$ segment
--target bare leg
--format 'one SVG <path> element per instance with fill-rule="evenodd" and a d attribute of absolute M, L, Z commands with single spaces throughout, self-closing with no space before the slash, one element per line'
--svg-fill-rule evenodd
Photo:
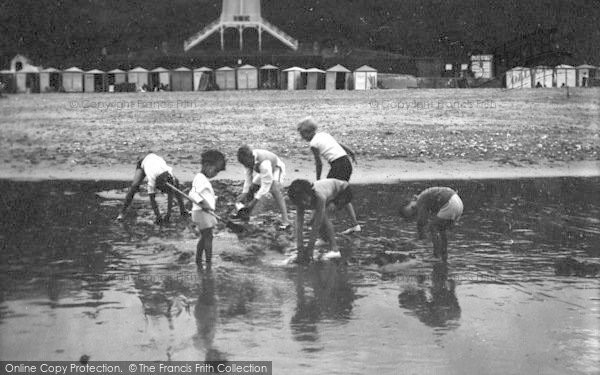
<path fill-rule="evenodd" d="M 347 212 L 351 219 L 353 226 L 355 226 L 360 225 L 358 224 L 356 216 L 352 203 L 349 203 L 345 205 L 345 208 Z"/>
<path fill-rule="evenodd" d="M 202 253 L 204 248 L 203 239 L 202 234 L 197 244 L 196 259 L 196 261 L 195 259 L 197 265 L 200 266 L 202 265 Z"/>
<path fill-rule="evenodd" d="M 323 222 L 321 230 L 325 229 L 324 230 L 324 231 L 329 241 L 329 243 L 331 251 L 338 251 L 336 242 L 334 232 L 333 226 L 330 219 L 329 219 L 328 215 L 325 215 Z"/>
<path fill-rule="evenodd" d="M 208 228 L 201 231 L 203 240 L 204 240 L 204 244 L 205 260 L 207 264 L 207 267 L 212 261 L 212 251 L 213 235 L 212 228 Z"/>
<path fill-rule="evenodd" d="M 282 193 L 282 187 L 280 183 L 276 181 L 274 181 L 271 188 L 271 192 L 273 195 L 278 205 L 282 215 L 282 223 L 285 225 L 290 224 L 288 216 L 284 197 Z"/>
<path fill-rule="evenodd" d="M 176 199 L 177 199 L 180 210 L 180 214 L 183 216 L 188 216 L 189 214 L 185 207 L 183 197 L 179 194 L 175 194 Z M 174 177 L 174 184 L 179 190 L 180 188 L 180 187 L 178 179 Z"/>

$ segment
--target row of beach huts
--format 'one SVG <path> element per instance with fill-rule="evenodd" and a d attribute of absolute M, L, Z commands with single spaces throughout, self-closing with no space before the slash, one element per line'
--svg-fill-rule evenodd
<path fill-rule="evenodd" d="M 594 85 L 597 80 L 600 79 L 600 68 L 586 64 L 575 67 L 570 65 L 561 64 L 553 68 L 546 66 L 539 66 L 532 68 L 518 66 L 508 70 L 505 74 L 505 82 L 506 88 L 513 89 L 517 88 L 550 87 L 588 87 Z"/>
<path fill-rule="evenodd" d="M 350 90 L 367 90 L 377 88 L 377 69 L 364 65 L 352 71 L 339 64 L 325 70 L 314 68 L 305 69 L 296 66 L 284 69 L 271 65 L 258 66 L 244 65 L 234 68 L 226 66 L 215 69 L 204 67 L 193 69 L 182 67 L 172 70 L 159 67 L 149 70 L 142 67 L 137 67 L 127 71 L 117 69 L 106 71 L 95 69 L 85 71 L 77 67 L 60 70 L 53 68 L 42 68 L 30 65 L 23 66 L 20 70 L 0 70 L 0 82 L 4 83 L 7 91 L 18 93 L 72 92 L 160 91 L 191 91 L 224 90 L 278 89 L 291 90 Z"/>

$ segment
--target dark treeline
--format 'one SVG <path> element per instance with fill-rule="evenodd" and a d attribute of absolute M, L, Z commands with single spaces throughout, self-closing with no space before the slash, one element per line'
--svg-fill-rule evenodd
<path fill-rule="evenodd" d="M 299 40 L 303 46 L 311 49 L 316 41 L 321 49 L 336 46 L 341 50 L 356 48 L 385 51 L 412 56 L 464 57 L 473 52 L 488 52 L 500 44 L 541 28 L 557 27 L 561 47 L 569 50 L 577 61 L 600 64 L 600 26 L 600 1 L 595 0 L 330 0 L 262 0 L 263 16 Z M 0 57 L 3 68 L 14 54 L 22 53 L 40 62 L 101 55 L 102 47 L 111 55 L 154 50 L 158 53 L 183 54 L 182 45 L 184 40 L 218 17 L 222 3 L 218 0 L 0 0 Z"/>

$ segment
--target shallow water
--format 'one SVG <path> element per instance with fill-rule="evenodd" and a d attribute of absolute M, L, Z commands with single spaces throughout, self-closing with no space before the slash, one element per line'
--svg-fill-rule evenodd
<path fill-rule="evenodd" d="M 530 180 L 437 182 L 457 189 L 465 204 L 465 214 L 449 237 L 449 264 L 433 262 L 430 241 L 412 241 L 416 234 L 415 222 L 404 222 L 395 213 L 403 200 L 429 185 L 425 183 L 355 186 L 354 191 L 356 210 L 364 230 L 358 235 L 341 237 L 340 244 L 351 254 L 348 266 L 333 262 L 316 264 L 308 268 L 274 266 L 285 257 L 266 243 L 258 260 L 245 263 L 226 261 L 220 255 L 243 254 L 245 250 L 235 236 L 223 230 L 216 232 L 213 270 L 197 270 L 191 257 L 198 237 L 174 212 L 174 223 L 162 228 L 152 224 L 153 215 L 146 197 L 134 200 L 132 214 L 122 225 L 114 222 L 125 184 L 121 182 L 24 182 L 0 181 L 1 192 L 0 359 L 5 360 L 79 359 L 85 353 L 93 360 L 271 360 L 275 373 L 298 373 L 313 370 L 322 373 L 503 373 L 596 373 L 600 371 L 600 284 L 597 277 L 556 276 L 553 265 L 556 259 L 572 256 L 591 262 L 600 261 L 599 179 L 534 179 Z M 376 252 L 386 250 L 408 254 L 411 261 L 379 267 L 366 261 Z M 342 213 L 335 221 L 339 231 L 348 223 Z"/>

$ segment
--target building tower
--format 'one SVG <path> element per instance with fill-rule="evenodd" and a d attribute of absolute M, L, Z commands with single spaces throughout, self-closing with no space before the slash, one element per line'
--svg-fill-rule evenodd
<path fill-rule="evenodd" d="M 239 32 L 240 44 L 240 51 L 243 47 L 243 30 L 246 28 L 256 28 L 258 32 L 259 51 L 262 49 L 262 32 L 266 31 L 286 45 L 294 50 L 298 49 L 298 41 L 281 30 L 269 22 L 261 16 L 261 11 L 260 0 L 222 0 L 222 10 L 220 18 L 208 25 L 184 42 L 184 50 L 187 51 L 216 32 L 220 32 L 221 49 L 224 50 L 224 33 L 226 28 L 237 28 Z"/>

